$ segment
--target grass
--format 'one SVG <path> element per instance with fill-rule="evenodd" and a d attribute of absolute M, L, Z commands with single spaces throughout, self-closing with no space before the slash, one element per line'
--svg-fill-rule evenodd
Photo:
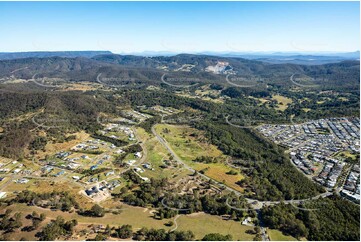
<path fill-rule="evenodd" d="M 286 110 L 288 106 L 288 105 L 292 103 L 292 99 L 289 98 L 284 96 L 278 95 L 273 95 L 272 98 L 273 99 L 277 101 L 278 103 L 278 107 L 275 109 L 282 111 Z"/>
<path fill-rule="evenodd" d="M 64 150 L 68 150 L 77 144 L 82 142 L 86 140 L 91 136 L 83 131 L 75 134 L 77 138 L 68 142 L 58 143 L 53 144 L 55 143 L 48 142 L 46 146 L 45 147 L 45 152 L 41 151 L 38 151 L 35 157 L 38 159 L 44 159 L 46 155 L 52 155 L 57 152 Z"/>
<path fill-rule="evenodd" d="M 2 214 L 7 208 L 14 210 L 12 211 L 21 212 L 25 218 L 26 214 L 30 214 L 35 210 L 38 214 L 43 213 L 46 213 L 47 220 L 41 224 L 44 225 L 52 219 L 54 219 L 58 216 L 62 216 L 65 220 L 76 219 L 80 225 L 100 224 L 114 226 L 120 226 L 124 224 L 128 224 L 132 225 L 134 231 L 143 227 L 169 230 L 173 228 L 165 226 L 166 223 L 174 219 L 165 219 L 161 220 L 155 219 L 152 216 L 153 211 L 149 209 L 137 207 L 134 207 L 118 203 L 118 205 L 122 205 L 122 210 L 121 214 L 117 215 L 108 212 L 104 217 L 99 218 L 91 217 L 85 217 L 81 216 L 76 213 L 70 213 L 58 211 L 52 211 L 48 209 L 43 209 L 38 207 L 28 206 L 24 204 L 14 204 L 8 207 L 1 207 L 0 209 Z M 249 229 L 254 229 L 251 227 L 242 225 L 238 222 L 232 221 L 227 221 L 218 216 L 214 216 L 202 213 L 196 213 L 198 214 L 187 215 L 183 215 L 177 219 L 178 226 L 178 230 L 191 230 L 195 235 L 196 239 L 201 239 L 205 234 L 212 233 L 231 234 L 234 240 L 252 240 L 254 236 L 244 232 Z M 31 239 L 34 234 L 22 233 L 21 237 L 16 236 L 17 239 L 24 237 Z M 117 205 L 113 203 L 109 207 L 114 207 Z M 24 218 L 24 224 L 26 221 Z"/>
<path fill-rule="evenodd" d="M 160 178 L 171 177 L 176 171 L 172 170 L 171 168 L 167 169 L 160 168 L 159 166 L 163 164 L 163 160 L 169 159 L 168 153 L 165 147 L 161 144 L 159 142 L 153 135 L 149 134 L 142 128 L 137 128 L 136 130 L 138 138 L 141 140 L 146 150 L 146 157 L 145 162 L 149 162 L 154 170 L 144 169 L 145 172 L 141 174 L 147 177 Z"/>
<path fill-rule="evenodd" d="M 267 232 L 269 236 L 271 241 L 294 241 L 298 240 L 294 238 L 294 237 L 286 235 L 284 235 L 281 231 L 272 229 L 267 229 Z"/>
<path fill-rule="evenodd" d="M 195 129 L 187 126 L 179 126 L 163 124 L 159 124 L 154 127 L 158 133 L 165 138 L 177 155 L 188 165 L 198 171 L 206 169 L 205 174 L 206 175 L 235 189 L 243 192 L 243 189 L 235 183 L 244 178 L 241 174 L 233 175 L 225 174 L 232 169 L 222 162 L 206 164 L 202 163 L 195 163 L 193 160 L 200 156 L 207 156 L 216 157 L 225 162 L 227 158 L 217 147 L 211 144 L 207 143 L 201 131 Z M 168 133 L 164 132 L 168 128 Z"/>
<path fill-rule="evenodd" d="M 79 187 L 62 178 L 54 178 L 53 183 L 48 180 L 43 180 L 29 179 L 29 182 L 26 184 L 19 184 L 12 182 L 5 188 L 2 190 L 8 192 L 16 192 L 20 191 L 27 190 L 33 191 L 39 193 L 43 193 L 55 191 L 68 191 L 76 200 L 79 204 L 81 208 L 87 209 L 94 205 L 88 198 L 84 196 L 79 194 Z"/>
<path fill-rule="evenodd" d="M 216 103 L 224 103 L 224 100 L 220 98 L 216 98 L 214 99 L 207 96 L 203 96 L 205 95 L 204 92 L 200 91 L 199 93 L 198 91 L 199 96 L 195 96 L 189 93 L 174 93 L 177 95 L 183 97 L 197 99 L 197 98 L 201 99 L 205 101 L 208 101 Z M 203 95 L 200 95 L 201 94 Z"/>
<path fill-rule="evenodd" d="M 341 158 L 350 158 L 354 160 L 356 160 L 356 155 L 351 153 L 350 151 L 342 151 L 340 152 L 339 152 L 333 155 L 334 157 Z"/>
<path fill-rule="evenodd" d="M 232 236 L 232 240 L 243 240 L 253 241 L 254 235 L 245 233 L 245 231 L 253 228 L 253 227 L 241 225 L 240 222 L 232 221 L 227 221 L 217 216 L 214 216 L 202 213 L 192 214 L 193 215 L 182 216 L 177 219 L 178 226 L 178 230 L 191 230 L 195 234 L 196 240 L 201 240 L 206 234 L 211 233 L 219 233 L 224 235 L 231 234 Z"/>

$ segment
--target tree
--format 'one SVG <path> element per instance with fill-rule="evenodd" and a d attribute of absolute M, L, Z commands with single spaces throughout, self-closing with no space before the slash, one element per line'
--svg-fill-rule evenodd
<path fill-rule="evenodd" d="M 41 222 L 40 220 L 36 219 L 32 219 L 32 225 L 33 229 L 37 229 L 39 226 Z"/>
<path fill-rule="evenodd" d="M 106 241 L 108 237 L 106 234 L 98 233 L 97 233 L 96 237 L 93 239 L 96 241 Z"/>
<path fill-rule="evenodd" d="M 105 213 L 104 209 L 100 206 L 97 204 L 95 204 L 91 209 L 91 211 L 90 209 L 92 215 L 96 217 L 103 217 Z"/>
<path fill-rule="evenodd" d="M 41 213 L 39 218 L 42 222 L 43 221 L 46 219 L 46 215 L 43 213 Z"/>
<path fill-rule="evenodd" d="M 218 233 L 209 233 L 211 234 L 206 234 L 202 239 L 202 241 L 230 241 L 232 240 L 232 236 L 228 234 L 227 235 L 223 235 Z"/>
<path fill-rule="evenodd" d="M 230 219 L 234 220 L 237 219 L 237 215 L 235 211 L 233 209 Z"/>
<path fill-rule="evenodd" d="M 254 241 L 262 241 L 262 236 L 260 234 L 256 234 L 256 235 L 253 240 Z"/>
<path fill-rule="evenodd" d="M 37 212 L 35 211 L 32 212 L 32 217 L 35 218 L 37 218 L 39 216 Z"/>
<path fill-rule="evenodd" d="M 123 225 L 116 230 L 118 237 L 122 239 L 126 239 L 132 237 L 133 233 L 132 228 L 132 226 L 128 224 L 127 225 Z"/>
<path fill-rule="evenodd" d="M 257 225 L 254 229 L 256 234 L 260 233 L 261 232 L 261 228 L 258 226 Z"/>
<path fill-rule="evenodd" d="M 108 223 L 105 229 L 104 234 L 108 235 L 108 237 L 111 233 L 111 229 Z"/>

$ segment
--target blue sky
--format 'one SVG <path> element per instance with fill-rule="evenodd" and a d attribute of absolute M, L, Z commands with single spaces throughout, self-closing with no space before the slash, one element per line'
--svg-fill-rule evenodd
<path fill-rule="evenodd" d="M 228 52 L 255 51 L 289 51 L 296 52 L 307 51 L 311 52 L 320 51 L 352 51 L 359 50 L 360 40 L 360 9 L 359 2 L 151 2 L 0 2 L 0 52 L 27 51 L 86 50 L 110 50 L 116 53 L 124 53 L 148 51 L 192 52 L 209 51 L 224 51 Z"/>

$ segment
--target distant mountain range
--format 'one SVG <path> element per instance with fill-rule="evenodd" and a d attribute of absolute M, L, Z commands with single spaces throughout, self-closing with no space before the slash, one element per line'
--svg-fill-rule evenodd
<path fill-rule="evenodd" d="M 261 77 L 271 83 L 276 80 L 288 83 L 291 75 L 295 74 L 309 76 L 316 78 L 328 79 L 328 84 L 343 86 L 343 85 L 352 86 L 359 85 L 360 79 L 360 65 L 359 61 L 351 60 L 346 60 L 336 63 L 331 63 L 319 65 L 307 65 L 284 63 L 275 64 L 271 63 L 237 57 L 227 57 L 203 55 L 185 54 L 181 54 L 173 56 L 166 56 L 146 57 L 142 56 L 107 54 L 96 55 L 90 58 L 84 57 L 77 57 L 73 58 L 65 57 L 36 57 L 0 60 L 0 83 L 10 78 L 31 79 L 35 74 L 38 77 L 54 77 L 76 82 L 87 81 L 93 82 L 97 81 L 97 77 L 100 73 L 104 78 L 121 77 L 126 79 L 130 78 L 143 83 L 160 83 L 161 78 L 164 73 L 173 77 L 185 77 L 196 78 L 202 81 L 219 83 L 224 82 L 224 79 L 227 74 L 249 77 Z"/>
<path fill-rule="evenodd" d="M 201 56 L 204 55 L 210 56 L 243 58 L 245 59 L 256 60 L 269 63 L 278 64 L 284 64 L 286 63 L 308 65 L 316 65 L 340 62 L 346 60 L 360 60 L 360 51 L 356 51 L 354 52 L 281 52 L 203 52 L 190 54 Z M 57 57 L 62 57 L 71 58 L 80 57 L 91 58 L 102 55 L 112 55 L 113 53 L 109 51 L 56 51 L 54 52 L 48 51 L 46 52 L 0 52 L 0 60 L 6 60 L 24 58 L 30 58 L 34 57 L 38 58 Z M 134 53 L 118 56 L 127 56 L 129 60 L 130 56 L 136 57 L 164 57 L 179 56 L 180 53 L 160 51 L 161 52 L 153 51 L 146 51 L 144 52 Z"/>
<path fill-rule="evenodd" d="M 0 60 L 16 59 L 23 58 L 30 58 L 35 57 L 39 58 L 52 57 L 65 57 L 69 58 L 82 57 L 90 58 L 97 55 L 108 54 L 112 54 L 112 52 L 108 51 L 47 51 L 43 52 L 42 51 L 38 52 L 0 52 Z"/>

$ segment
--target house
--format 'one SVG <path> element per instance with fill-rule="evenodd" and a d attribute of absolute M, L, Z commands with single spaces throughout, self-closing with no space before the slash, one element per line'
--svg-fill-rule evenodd
<path fill-rule="evenodd" d="M 136 172 L 143 173 L 144 171 L 144 170 L 138 167 L 135 167 L 134 170 Z"/>
<path fill-rule="evenodd" d="M 57 177 L 61 175 L 65 174 L 65 171 L 61 170 L 63 171 L 61 171 L 54 175 Z"/>
<path fill-rule="evenodd" d="M 95 186 L 90 189 L 85 190 L 85 193 L 89 196 L 93 195 L 94 194 L 99 192 L 99 189 Z"/>
<path fill-rule="evenodd" d="M 71 169 L 75 169 L 79 167 L 80 165 L 78 163 L 72 162 L 74 163 L 69 163 L 67 166 L 67 168 Z"/>
<path fill-rule="evenodd" d="M 252 219 L 251 217 L 247 217 L 242 221 L 242 225 L 253 226 Z"/>
<path fill-rule="evenodd" d="M 149 178 L 145 177 L 140 177 L 143 181 L 148 182 L 149 180 Z"/>
<path fill-rule="evenodd" d="M 106 173 L 105 176 L 114 175 L 115 174 L 114 171 L 110 171 Z"/>
<path fill-rule="evenodd" d="M 15 174 L 17 174 L 22 170 L 18 168 L 19 169 L 16 169 L 12 172 Z"/>
<path fill-rule="evenodd" d="M 25 184 L 29 182 L 29 180 L 24 178 L 20 178 L 22 179 L 19 179 L 15 181 L 16 183 Z"/>
<path fill-rule="evenodd" d="M 127 162 L 128 165 L 132 165 L 137 161 L 135 160 L 130 160 L 128 161 Z"/>
<path fill-rule="evenodd" d="M 97 182 L 98 180 L 98 178 L 94 177 L 92 178 L 91 178 L 87 181 L 90 182 Z"/>
<path fill-rule="evenodd" d="M 121 149 L 114 151 L 115 154 L 120 154 L 125 152 Z"/>
<path fill-rule="evenodd" d="M 0 192 L 0 199 L 7 197 L 6 196 L 6 192 Z"/>
<path fill-rule="evenodd" d="M 152 167 L 149 163 L 144 163 L 142 166 L 147 169 L 150 169 L 151 171 Z"/>
<path fill-rule="evenodd" d="M 137 158 L 141 158 L 142 156 L 141 152 L 136 152 L 135 155 Z"/>

